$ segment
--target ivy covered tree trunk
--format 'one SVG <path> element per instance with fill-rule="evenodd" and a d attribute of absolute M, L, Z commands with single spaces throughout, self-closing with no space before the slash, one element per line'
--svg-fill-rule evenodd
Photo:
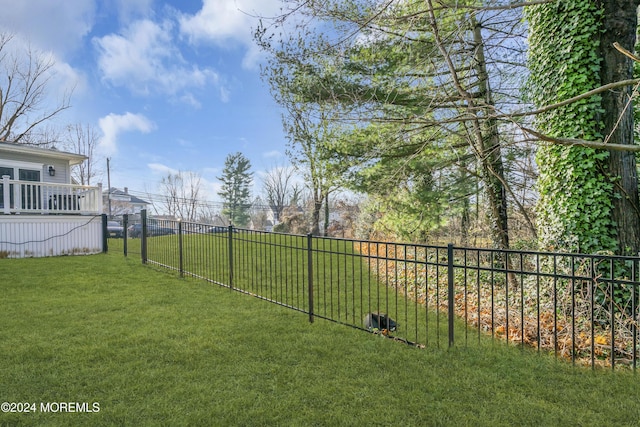
<path fill-rule="evenodd" d="M 539 171 L 538 234 L 541 246 L 545 249 L 578 252 L 616 251 L 617 247 L 615 224 L 613 220 L 613 185 L 604 172 L 610 160 L 610 152 L 577 146 L 569 147 L 549 144 L 540 146 L 537 153 Z M 601 85 L 602 58 L 600 46 L 604 12 L 598 3 L 590 0 L 576 0 L 569 2 L 561 1 L 528 7 L 526 13 L 530 28 L 529 40 L 530 96 L 537 106 L 550 105 L 584 93 Z M 573 138 L 597 141 L 603 138 L 599 119 L 604 111 L 600 95 L 592 97 L 546 112 L 536 117 L 536 126 L 542 132 L 552 137 Z"/>
<path fill-rule="evenodd" d="M 608 161 L 608 172 L 613 183 L 613 219 L 618 241 L 617 253 L 636 255 L 640 252 L 640 213 L 638 199 L 638 184 L 635 153 L 626 151 L 610 151 Z M 629 51 L 634 51 L 636 41 L 638 0 L 604 0 L 599 3 L 603 9 L 603 31 L 600 37 L 600 53 L 603 60 L 600 72 L 602 85 L 633 78 L 633 62 L 614 48 L 613 43 L 617 42 Z M 632 87 L 628 87 L 604 92 L 602 96 L 602 106 L 605 113 L 602 116 L 603 128 L 602 132 L 607 142 L 628 145 L 634 143 L 634 125 L 632 105 L 628 105 L 632 92 Z"/>

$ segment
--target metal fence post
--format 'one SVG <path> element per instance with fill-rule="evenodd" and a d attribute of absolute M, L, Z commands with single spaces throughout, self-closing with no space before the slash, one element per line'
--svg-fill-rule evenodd
<path fill-rule="evenodd" d="M 233 272 L 234 268 L 233 255 L 233 225 L 229 225 L 228 230 L 228 237 L 229 259 L 229 286 L 230 290 L 233 290 L 234 286 L 233 282 L 234 276 Z"/>
<path fill-rule="evenodd" d="M 180 277 L 184 277 L 183 253 L 183 240 L 182 235 L 183 230 L 182 221 L 178 219 L 178 233 L 179 255 L 179 267 Z"/>
<path fill-rule="evenodd" d="M 314 322 L 314 304 L 313 281 L 313 254 L 312 250 L 313 246 L 313 236 L 310 232 L 307 236 L 307 252 L 308 274 L 308 292 L 309 314 L 309 322 L 312 323 Z"/>
<path fill-rule="evenodd" d="M 108 219 L 106 214 L 102 214 L 102 225 L 103 245 L 103 253 L 107 253 L 108 251 L 108 232 L 107 223 Z"/>
<path fill-rule="evenodd" d="M 449 243 L 447 247 L 448 273 L 448 324 L 449 346 L 451 348 L 454 344 L 454 313 L 455 315 L 454 306 L 454 255 L 453 244 Z"/>
<path fill-rule="evenodd" d="M 145 264 L 147 263 L 147 213 L 146 209 L 141 210 L 141 219 L 142 223 L 141 232 L 141 253 L 142 263 Z"/>

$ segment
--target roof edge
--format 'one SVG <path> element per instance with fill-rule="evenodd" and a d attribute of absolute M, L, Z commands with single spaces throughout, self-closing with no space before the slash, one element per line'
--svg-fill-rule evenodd
<path fill-rule="evenodd" d="M 14 143 L 5 141 L 0 141 L 0 152 L 27 153 L 53 158 L 69 160 L 72 165 L 79 164 L 88 159 L 88 157 L 80 154 L 62 151 L 55 149 L 49 149 L 31 146 L 30 145 Z"/>

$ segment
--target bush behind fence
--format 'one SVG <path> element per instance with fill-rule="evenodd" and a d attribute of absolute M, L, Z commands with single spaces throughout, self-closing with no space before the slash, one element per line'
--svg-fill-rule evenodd
<path fill-rule="evenodd" d="M 139 254 L 144 262 L 164 267 L 254 296 L 307 314 L 311 322 L 317 317 L 366 330 L 362 319 L 370 312 L 386 313 L 399 323 L 396 331 L 374 331 L 417 346 L 479 345 L 495 338 L 591 366 L 630 366 L 635 370 L 638 363 L 638 270 L 640 257 L 552 253 L 376 242 L 274 233 L 170 220 L 147 220 L 143 214 L 140 238 L 125 238 L 124 243 L 130 253 Z"/>

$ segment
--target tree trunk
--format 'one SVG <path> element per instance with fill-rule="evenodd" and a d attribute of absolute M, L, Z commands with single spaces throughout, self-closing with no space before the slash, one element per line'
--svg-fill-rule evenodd
<path fill-rule="evenodd" d="M 329 205 L 329 194 L 327 193 L 324 198 L 324 214 L 325 212 L 324 219 L 324 227 L 323 234 L 326 238 L 328 236 L 329 222 L 329 216 L 330 212 Z"/>
<path fill-rule="evenodd" d="M 462 200 L 461 225 L 461 242 L 463 246 L 468 246 L 468 239 L 470 224 L 470 195 L 465 195 Z M 462 182 L 466 182 L 468 178 L 468 174 L 466 170 L 466 160 L 462 160 L 460 170 L 461 174 L 460 178 Z"/>
<path fill-rule="evenodd" d="M 619 253 L 637 255 L 640 251 L 640 217 L 637 174 L 635 154 L 627 151 L 610 151 L 608 162 L 608 172 L 614 185 L 613 213 L 612 217 L 615 222 Z M 634 51 L 636 41 L 638 0 L 602 0 L 604 11 L 604 31 L 601 36 L 601 55 L 603 59 L 601 70 L 601 84 L 606 84 L 633 78 L 633 62 L 620 53 L 612 45 L 616 41 L 629 51 Z M 634 144 L 633 104 L 628 105 L 632 92 L 631 86 L 624 89 L 604 92 L 602 96 L 602 106 L 605 112 L 602 119 L 604 126 L 603 133 L 607 142 L 619 144 Z"/>
<path fill-rule="evenodd" d="M 479 118 L 474 125 L 476 134 L 475 143 L 480 160 L 483 180 L 485 184 L 489 205 L 490 216 L 494 245 L 501 249 L 509 249 L 509 241 L 507 203 L 503 163 L 501 153 L 500 137 L 496 118 L 492 118 L 494 111 L 494 102 L 489 82 L 484 53 L 484 42 L 479 24 L 474 20 L 474 26 L 473 33 L 476 52 L 474 67 L 478 77 L 477 84 L 480 98 L 485 101 L 479 109 L 484 112 L 483 123 L 479 124 Z"/>
<path fill-rule="evenodd" d="M 463 200 L 463 210 L 461 216 L 461 242 L 463 246 L 468 246 L 469 242 L 470 215 L 470 206 L 469 197 L 465 196 Z"/>
<path fill-rule="evenodd" d="M 312 221 L 311 234 L 314 236 L 319 236 L 320 234 L 319 222 L 320 218 L 320 213 L 322 206 L 322 204 L 314 203 L 314 205 L 312 215 Z"/>
<path fill-rule="evenodd" d="M 311 234 L 315 236 L 320 236 L 320 229 L 319 225 L 320 221 L 320 214 L 322 209 L 323 203 L 323 195 L 317 196 L 314 195 L 313 208 L 312 215 Z"/>

